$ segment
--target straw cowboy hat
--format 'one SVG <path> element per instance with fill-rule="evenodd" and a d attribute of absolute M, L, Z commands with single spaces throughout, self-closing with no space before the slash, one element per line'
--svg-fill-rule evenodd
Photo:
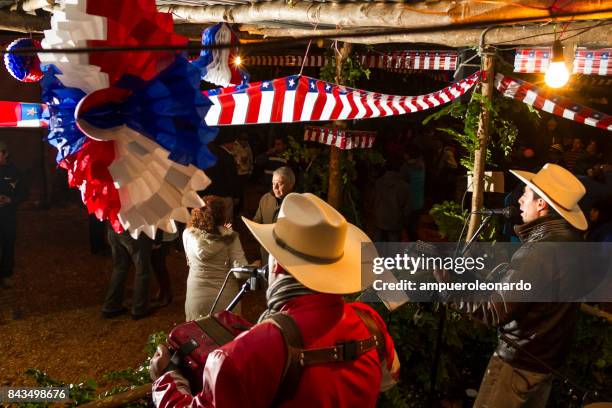
<path fill-rule="evenodd" d="M 540 196 L 566 220 L 573 226 L 580 230 L 586 230 L 588 225 L 584 214 L 578 205 L 578 203 L 585 194 L 586 190 L 582 183 L 570 172 L 564 168 L 555 164 L 547 163 L 537 173 L 515 170 L 510 170 L 511 172 Z"/>
<path fill-rule="evenodd" d="M 358 292 L 371 283 L 362 281 L 362 267 L 364 277 L 372 275 L 372 261 L 377 255 L 373 245 L 366 245 L 362 255 L 362 243 L 372 243 L 367 235 L 357 227 L 349 223 L 337 210 L 315 195 L 308 193 L 289 193 L 283 201 L 275 224 L 259 224 L 242 217 L 248 228 L 259 242 L 278 262 L 281 266 L 307 288 L 321 293 L 346 294 Z"/>

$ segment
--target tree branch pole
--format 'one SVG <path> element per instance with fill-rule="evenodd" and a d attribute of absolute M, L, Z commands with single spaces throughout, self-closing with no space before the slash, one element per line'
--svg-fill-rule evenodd
<path fill-rule="evenodd" d="M 342 157 L 342 150 L 335 146 L 330 146 L 329 174 L 328 181 L 328 193 L 327 200 L 330 205 L 339 210 L 342 203 L 342 178 L 340 164 Z M 345 80 L 342 73 L 342 67 L 344 62 L 350 54 L 353 45 L 345 42 L 342 47 L 336 55 L 336 73 L 335 82 L 341 86 Z M 345 121 L 334 121 L 334 127 L 340 129 L 346 129 L 347 125 Z"/>
<path fill-rule="evenodd" d="M 484 174 L 486 162 L 486 155 L 490 124 L 490 112 L 486 105 L 482 104 L 478 126 L 477 135 L 479 142 L 479 147 L 475 152 L 472 182 L 473 183 L 472 190 L 471 214 L 466 241 L 471 239 L 478 227 L 480 220 L 480 216 L 472 213 L 481 209 L 483 205 L 484 181 Z M 482 96 L 490 101 L 493 93 L 494 63 L 494 50 L 485 46 L 485 38 L 487 31 L 494 27 L 489 27 L 482 32 L 480 44 L 482 80 Z"/>

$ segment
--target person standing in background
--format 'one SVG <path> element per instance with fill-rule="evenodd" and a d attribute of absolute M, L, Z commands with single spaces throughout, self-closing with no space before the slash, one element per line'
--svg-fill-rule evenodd
<path fill-rule="evenodd" d="M 421 149 L 415 145 L 410 145 L 404 155 L 404 162 L 400 169 L 403 179 L 409 183 L 410 191 L 410 214 L 407 221 L 407 231 L 410 239 L 414 241 L 418 239 L 417 232 L 419 217 L 425 204 L 425 165 Z"/>
<path fill-rule="evenodd" d="M 216 196 L 204 196 L 205 207 L 193 209 L 189 223 L 183 233 L 183 243 L 189 270 L 187 281 L 185 304 L 186 321 L 195 320 L 208 314 L 230 268 L 247 265 L 247 263 L 238 233 L 232 230 L 231 225 L 226 223 L 224 215 L 225 214 L 224 201 Z M 233 298 L 240 288 L 235 277 L 231 275 L 214 311 L 223 310 Z M 240 303 L 232 311 L 240 315 Z"/>
<path fill-rule="evenodd" d="M 253 219 L 254 222 L 265 224 L 271 224 L 276 222 L 281 204 L 285 196 L 293 191 L 295 186 L 295 175 L 293 171 L 290 167 L 280 167 L 273 172 L 272 183 L 272 191 L 268 192 L 261 197 L 257 211 Z M 261 260 L 262 264 L 267 264 L 268 254 L 263 247 L 260 248 L 261 256 Z"/>
<path fill-rule="evenodd" d="M 0 288 L 8 288 L 12 286 L 12 280 L 14 264 L 14 250 L 16 241 L 17 229 L 17 207 L 25 198 L 27 193 L 19 171 L 9 160 L 9 153 L 7 145 L 0 140 Z"/>
<path fill-rule="evenodd" d="M 179 236 L 178 232 L 170 233 L 159 229 L 156 234 L 156 238 L 151 250 L 151 259 L 152 269 L 158 285 L 158 290 L 156 295 L 153 300 L 155 306 L 160 307 L 166 306 L 171 303 L 172 297 L 171 282 L 166 262 L 166 259 L 172 248 L 175 240 Z"/>
<path fill-rule="evenodd" d="M 152 314 L 148 300 L 150 279 L 152 270 L 151 261 L 151 253 L 153 242 L 146 234 L 140 233 L 137 239 L 132 238 L 127 230 L 117 234 L 109 224 L 107 228 L 107 237 L 112 252 L 113 270 L 104 303 L 101 311 L 102 317 L 109 319 L 127 313 L 128 309 L 123 306 L 123 299 L 125 284 L 130 268 L 130 262 L 134 262 L 135 270 L 131 310 L 132 320 L 139 320 Z"/>

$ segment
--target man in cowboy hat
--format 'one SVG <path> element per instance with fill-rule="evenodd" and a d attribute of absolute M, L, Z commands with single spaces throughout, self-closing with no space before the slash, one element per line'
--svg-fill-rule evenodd
<path fill-rule="evenodd" d="M 150 369 L 153 380 L 153 402 L 160 407 L 180 406 L 253 407 L 283 406 L 302 407 L 374 407 L 380 390 L 386 390 L 395 383 L 399 370 L 398 358 L 392 341 L 380 316 L 366 304 L 344 302 L 342 295 L 359 292 L 365 286 L 361 281 L 362 267 L 369 271 L 374 254 L 361 252 L 361 243 L 370 241 L 365 233 L 345 220 L 339 212 L 315 195 L 291 193 L 283 200 L 277 221 L 273 224 L 259 224 L 243 218 L 247 226 L 260 243 L 269 253 L 269 285 L 266 296 L 268 308 L 254 327 L 209 355 L 204 370 L 203 391 L 192 398 L 187 381 L 176 370 L 161 374 L 169 359 L 167 349 L 161 346 L 152 360 Z"/>
<path fill-rule="evenodd" d="M 498 328 L 499 344 L 487 367 L 474 407 L 485 408 L 545 407 L 551 390 L 552 378 L 551 370 L 561 366 L 569 349 L 579 310 L 579 303 L 555 303 L 548 299 L 537 300 L 532 297 L 527 301 L 520 302 L 511 292 L 495 292 L 482 302 L 466 302 L 455 307 L 470 312 L 472 316 Z M 507 282 L 540 282 L 541 286 L 550 288 L 554 282 L 562 286 L 576 280 L 573 256 L 562 249 L 561 245 L 538 245 L 537 242 L 577 242 L 582 240 L 580 230 L 587 230 L 586 218 L 577 204 L 585 193 L 585 188 L 573 174 L 560 166 L 550 163 L 543 166 L 537 173 L 515 170 L 510 171 L 525 184 L 524 192 L 519 201 L 523 224 L 515 226 L 515 231 L 523 244 L 514 254 L 508 268 L 501 280 Z"/>

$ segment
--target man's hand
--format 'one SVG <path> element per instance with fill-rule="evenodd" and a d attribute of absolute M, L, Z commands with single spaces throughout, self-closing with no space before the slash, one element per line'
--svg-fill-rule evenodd
<path fill-rule="evenodd" d="M 155 381 L 163 374 L 170 361 L 170 354 L 168 348 L 164 345 L 159 345 L 153 357 L 152 357 L 149 369 L 151 380 Z"/>
<path fill-rule="evenodd" d="M 11 198 L 5 195 L 0 195 L 0 205 L 7 205 L 11 203 Z"/>

